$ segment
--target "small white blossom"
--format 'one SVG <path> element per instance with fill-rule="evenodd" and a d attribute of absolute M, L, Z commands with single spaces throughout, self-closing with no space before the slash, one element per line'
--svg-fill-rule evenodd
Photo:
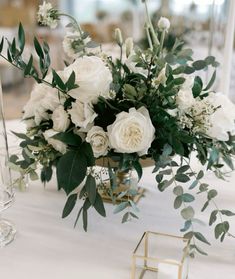
<path fill-rule="evenodd" d="M 72 33 L 68 33 L 65 37 L 63 41 L 63 47 L 64 51 L 68 56 L 69 57 L 74 58 L 72 59 L 78 58 L 79 54 L 80 50 L 81 52 L 81 47 L 85 47 L 86 44 L 91 41 L 91 38 L 89 36 L 83 40 L 80 33 L 76 31 L 77 32 Z"/>
<path fill-rule="evenodd" d="M 133 39 L 134 38 L 130 37 L 126 39 L 125 42 L 126 52 L 126 56 L 127 58 L 132 54 L 134 45 L 133 40 Z"/>
<path fill-rule="evenodd" d="M 52 4 L 48 2 L 48 4 L 45 0 L 42 5 L 39 5 L 39 10 L 37 14 L 38 18 L 38 22 L 42 24 L 43 25 L 48 26 L 53 29 L 54 28 L 56 28 L 58 24 L 59 15 L 57 10 L 53 8 Z"/>
<path fill-rule="evenodd" d="M 161 31 L 168 31 L 168 30 L 170 27 L 170 21 L 165 17 L 161 17 L 158 22 L 158 26 Z"/>

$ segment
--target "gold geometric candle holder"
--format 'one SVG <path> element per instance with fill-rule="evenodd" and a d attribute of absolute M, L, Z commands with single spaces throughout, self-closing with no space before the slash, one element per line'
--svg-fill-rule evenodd
<path fill-rule="evenodd" d="M 188 277 L 188 260 L 189 240 L 185 238 L 172 235 L 165 234 L 153 232 L 147 232 L 144 233 L 133 253 L 131 276 L 131 279 L 187 279 Z"/>

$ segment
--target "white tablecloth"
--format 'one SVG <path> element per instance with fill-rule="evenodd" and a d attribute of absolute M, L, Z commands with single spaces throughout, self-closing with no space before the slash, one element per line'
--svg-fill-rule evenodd
<path fill-rule="evenodd" d="M 121 215 L 114 215 L 112 205 L 106 205 L 107 218 L 102 218 L 93 210 L 89 210 L 89 225 L 87 234 L 82 230 L 81 222 L 74 230 L 73 225 L 80 203 L 68 219 L 61 219 L 61 213 L 66 199 L 63 191 L 57 192 L 55 180 L 48 184 L 45 189 L 40 182 L 31 183 L 30 187 L 24 192 L 17 192 L 15 204 L 5 212 L 3 216 L 14 222 L 18 231 L 15 241 L 8 246 L 0 250 L 0 278 L 11 279 L 49 279 L 53 278 L 60 279 L 130 279 L 130 268 L 132 252 L 143 232 L 147 230 L 179 234 L 179 229 L 183 223 L 179 213 L 173 209 L 173 199 L 172 188 L 161 194 L 156 188 L 156 183 L 150 169 L 146 169 L 141 184 L 147 188 L 146 197 L 141 200 L 138 205 L 140 210 L 139 219 L 125 224 L 121 224 Z M 214 240 L 213 232 L 206 227 L 199 226 L 198 230 L 204 232 L 213 245 L 203 247 L 209 253 L 209 257 L 199 256 L 190 263 L 189 279 L 205 279 L 209 278 L 218 279 L 235 279 L 235 239 L 227 238 L 222 245 Z M 217 181 L 210 173 L 207 178 L 212 186 L 219 190 L 220 195 L 217 201 L 221 208 L 235 210 L 235 174 L 230 178 L 230 182 Z M 208 217 L 198 211 L 197 217 L 208 223 Z M 197 207 L 200 208 L 205 199 L 203 195 L 198 197 Z M 14 121 L 7 123 L 9 128 L 21 127 Z M 232 227 L 231 231 L 235 233 L 235 219 L 231 220 Z"/>

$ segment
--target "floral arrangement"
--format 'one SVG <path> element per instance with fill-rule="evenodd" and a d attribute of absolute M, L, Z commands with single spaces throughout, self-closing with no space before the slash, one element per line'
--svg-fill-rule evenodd
<path fill-rule="evenodd" d="M 182 44 L 178 39 L 170 50 L 164 49 L 164 39 L 170 27 L 168 18 L 161 18 L 158 22 L 158 26 L 153 26 L 149 16 L 146 1 L 142 1 L 146 9 L 146 21 L 145 28 L 149 45 L 148 50 L 142 50 L 134 45 L 132 38 L 127 38 L 124 42 L 120 29 L 115 29 L 115 37 L 120 50 L 120 58 L 114 59 L 103 52 L 101 46 L 97 45 L 72 17 L 61 13 L 49 3 L 44 2 L 39 8 L 38 19 L 41 24 L 55 28 L 62 16 L 67 16 L 71 22 L 66 26 L 67 33 L 62 44 L 69 60 L 61 72 L 50 68 L 49 45 L 34 38 L 35 52 L 38 58 L 36 62 L 32 54 L 26 62 L 23 57 L 25 38 L 23 27 L 19 25 L 18 37 L 8 44 L 7 57 L 2 54 L 4 37 L 0 44 L 0 55 L 14 66 L 23 71 L 25 77 L 31 77 L 37 82 L 32 90 L 30 98 L 24 109 L 23 120 L 27 126 L 27 134 L 14 133 L 21 138 L 22 157 L 14 155 L 10 157 L 10 166 L 21 173 L 18 183 L 22 185 L 24 175 L 29 174 L 31 179 L 37 179 L 37 169 L 41 165 L 41 180 L 45 183 L 50 180 L 55 167 L 59 189 L 63 189 L 68 196 L 63 212 L 63 217 L 68 216 L 79 199 L 83 203 L 78 213 L 76 221 L 82 216 L 84 229 L 87 230 L 87 211 L 93 207 L 100 215 L 105 216 L 105 210 L 100 190 L 104 185 L 101 171 L 95 167 L 97 159 L 106 160 L 110 184 L 109 193 L 115 203 L 116 198 L 113 194 L 117 185 L 117 169 L 123 171 L 135 170 L 140 180 L 143 171 L 141 162 L 150 158 L 153 162 L 157 188 L 162 191 L 171 186 L 175 197 L 174 208 L 179 209 L 184 221 L 184 226 L 181 230 L 187 238 L 192 239 L 190 250 L 191 256 L 196 252 L 207 254 L 198 246 L 197 241 L 209 244 L 203 234 L 194 230 L 195 212 L 192 205 L 197 195 L 205 195 L 205 203 L 202 212 L 210 205 L 216 207 L 209 215 L 209 226 L 214 225 L 215 237 L 223 241 L 226 235 L 231 236 L 229 229 L 229 222 L 222 218 L 234 215 L 231 211 L 219 208 L 215 201 L 218 192 L 202 181 L 205 172 L 195 173 L 191 167 L 190 158 L 193 153 L 208 170 L 214 171 L 218 178 L 223 178 L 223 165 L 233 168 L 232 157 L 235 153 L 235 107 L 224 94 L 212 92 L 211 88 L 216 77 L 215 70 L 208 84 L 204 85 L 198 73 L 208 67 L 215 68 L 220 64 L 211 55 L 203 60 L 194 61 L 192 49 L 182 49 Z M 138 208 L 135 203 L 130 199 L 115 206 L 115 213 L 124 211 L 123 222 L 137 217 Z M 136 196 L 136 190 L 131 187 L 119 195 Z M 116 168 L 111 164 L 116 162 Z"/>

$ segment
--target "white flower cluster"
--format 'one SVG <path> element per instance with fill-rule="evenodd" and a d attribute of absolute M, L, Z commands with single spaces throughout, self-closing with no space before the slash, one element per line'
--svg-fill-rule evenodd
<path fill-rule="evenodd" d="M 94 121 L 97 115 L 94 111 L 93 105 L 97 103 L 99 95 L 108 98 L 113 94 L 110 89 L 110 85 L 112 81 L 112 74 L 101 58 L 94 56 L 84 56 L 75 60 L 75 62 L 57 74 L 65 81 L 66 81 L 74 70 L 76 83 L 79 87 L 68 92 L 69 95 L 75 99 L 70 108 L 65 110 L 64 105 L 65 99 L 64 95 L 59 96 L 57 89 L 49 87 L 43 84 L 36 85 L 31 93 L 30 99 L 24 108 L 24 118 L 29 128 L 40 125 L 43 120 L 50 120 L 53 124 L 53 128 L 44 132 L 44 139 L 56 150 L 64 154 L 67 148 L 65 144 L 57 139 L 53 138 L 58 132 L 64 132 L 70 127 L 76 127 L 73 132 L 83 134 L 85 140 L 91 144 L 95 157 L 105 156 L 109 149 L 113 149 L 117 152 L 131 153 L 136 152 L 140 155 L 146 155 L 154 138 L 155 130 L 153 126 L 147 109 L 144 106 L 138 109 L 132 108 L 127 112 L 118 113 L 113 124 L 107 127 L 107 133 L 103 128 L 98 126 L 94 126 Z M 49 81 L 53 80 L 50 74 L 45 80 Z"/>
<path fill-rule="evenodd" d="M 39 5 L 39 10 L 37 14 L 38 20 L 38 22 L 42 24 L 43 25 L 48 26 L 53 29 L 54 28 L 56 28 L 58 24 L 59 14 L 58 16 L 58 11 L 54 9 L 51 3 L 47 3 L 45 0 L 42 5 Z"/>
<path fill-rule="evenodd" d="M 192 91 L 193 81 L 193 77 L 188 77 L 176 96 L 176 102 L 178 106 L 178 112 L 179 120 L 184 129 L 186 127 L 194 133 L 202 133 L 212 138 L 222 141 L 227 141 L 229 138 L 229 133 L 234 135 L 235 129 L 235 106 L 224 94 L 211 92 L 208 96 L 202 99 L 198 98 L 194 98 Z"/>

